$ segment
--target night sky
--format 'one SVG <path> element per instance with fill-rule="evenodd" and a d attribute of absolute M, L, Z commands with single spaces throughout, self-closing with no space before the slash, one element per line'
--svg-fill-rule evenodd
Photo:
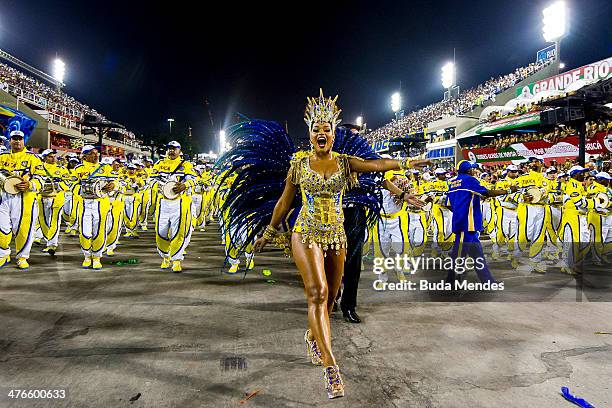
<path fill-rule="evenodd" d="M 168 131 L 167 117 L 176 118 L 173 132 L 183 132 L 190 125 L 201 150 L 217 149 L 217 141 L 213 139 L 220 127 L 234 121 L 236 111 L 254 117 L 288 122 L 289 130 L 294 138 L 305 137 L 306 129 L 302 117 L 306 96 L 315 96 L 321 86 L 327 94 L 338 94 L 343 119 L 351 123 L 361 113 L 371 129 L 388 122 L 392 116 L 389 105 L 390 96 L 401 84 L 405 107 L 409 110 L 441 100 L 440 68 L 455 52 L 460 88 L 466 88 L 535 60 L 536 51 L 547 46 L 541 35 L 541 10 L 549 1 L 365 1 L 285 2 L 277 6 L 265 6 L 263 1 L 242 3 L 231 1 L 203 2 L 165 2 L 161 5 L 128 1 L 119 2 L 2 0 L 0 11 L 0 48 L 47 72 L 56 54 L 66 62 L 66 92 L 148 139 Z M 570 32 L 561 45 L 561 60 L 571 68 L 612 56 L 612 0 L 575 0 L 567 2 L 570 9 Z M 209 99 L 215 123 L 212 129 L 204 100 Z"/>

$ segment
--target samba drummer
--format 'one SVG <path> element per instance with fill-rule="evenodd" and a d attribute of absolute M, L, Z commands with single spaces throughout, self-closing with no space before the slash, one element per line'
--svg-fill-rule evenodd
<path fill-rule="evenodd" d="M 548 184 L 544 175 L 541 171 L 543 163 L 540 159 L 534 157 L 530 157 L 528 163 L 529 167 L 529 171 L 517 179 L 519 188 L 523 194 L 523 200 L 519 203 L 517 213 L 519 229 L 518 241 L 521 251 L 528 252 L 528 268 L 529 272 L 545 273 L 546 271 L 543 261 L 543 256 L 547 226 L 550 222 L 550 213 L 545 210 L 545 200 L 541 199 L 546 196 L 548 189 Z"/>
<path fill-rule="evenodd" d="M 133 163 L 129 163 L 127 166 L 127 173 L 122 176 L 122 181 L 125 186 L 123 195 L 124 199 L 124 216 L 123 221 L 126 228 L 125 238 L 138 238 L 137 228 L 143 197 L 147 192 L 143 192 L 145 185 L 145 181 L 137 174 L 137 165 Z"/>
<path fill-rule="evenodd" d="M 80 243 L 81 249 L 84 255 L 83 268 L 91 268 L 98 270 L 102 268 L 101 257 L 106 246 L 107 232 L 107 219 L 111 206 L 108 192 L 114 190 L 115 185 L 112 181 L 108 181 L 111 176 L 111 167 L 105 164 L 99 163 L 98 150 L 94 145 L 86 145 L 82 147 L 83 163 L 74 168 L 74 172 L 78 180 L 73 189 L 73 194 L 77 196 L 82 200 L 82 204 L 78 209 Z"/>
<path fill-rule="evenodd" d="M 74 237 L 78 236 L 78 221 L 77 217 L 78 211 L 78 207 L 82 205 L 78 196 L 73 196 L 72 190 L 78 179 L 73 171 L 80 163 L 78 156 L 74 153 L 69 153 L 68 156 L 67 169 L 69 176 L 68 183 L 69 189 L 64 194 L 64 199 L 63 216 L 67 226 L 65 232 L 70 236 Z"/>
<path fill-rule="evenodd" d="M 191 230 L 192 219 L 191 210 L 191 195 L 189 191 L 194 187 L 196 175 L 190 162 L 181 157 L 181 145 L 176 141 L 172 141 L 167 144 L 167 156 L 156 163 L 153 168 L 152 178 L 157 179 L 157 191 L 158 197 L 156 201 L 156 242 L 158 252 L 162 258 L 161 269 L 167 269 L 172 268 L 172 272 L 178 273 L 182 272 L 182 262 Z"/>
<path fill-rule="evenodd" d="M 49 149 L 45 149 L 41 155 L 43 162 L 42 167 L 43 171 L 42 178 L 43 182 L 38 203 L 39 205 L 38 222 L 43 236 L 46 242 L 46 246 L 42 251 L 52 256 L 55 255 L 58 244 L 62 214 L 65 198 L 65 191 L 69 188 L 67 183 L 70 176 L 68 170 L 58 165 L 56 151 Z"/>
<path fill-rule="evenodd" d="M 111 210 L 109 213 L 107 221 L 107 234 L 105 251 L 107 256 L 114 256 L 114 252 L 118 244 L 123 226 L 123 222 L 124 204 L 121 186 L 120 178 L 123 172 L 123 167 L 119 158 L 104 157 L 102 163 L 110 166 L 110 173 L 106 181 L 113 182 L 114 188 L 108 192 L 109 199 L 111 204 Z"/>
<path fill-rule="evenodd" d="M 0 171 L 2 171 L 2 187 L 0 207 L 0 268 L 9 263 L 11 251 L 9 246 L 14 234 L 15 237 L 15 249 L 18 269 L 24 270 L 29 268 L 28 260 L 34 237 L 35 223 L 38 212 L 36 192 L 40 190 L 41 184 L 37 176 L 42 169 L 42 163 L 38 157 L 25 149 L 23 131 L 13 130 L 10 134 L 10 150 L 0 154 Z"/>
<path fill-rule="evenodd" d="M 599 172 L 594 177 L 594 181 L 589 187 L 587 193 L 594 198 L 594 208 L 589 211 L 588 219 L 589 229 L 591 233 L 590 241 L 592 246 L 592 253 L 597 264 L 604 262 L 609 262 L 608 257 L 612 250 L 612 177 L 606 172 Z"/>

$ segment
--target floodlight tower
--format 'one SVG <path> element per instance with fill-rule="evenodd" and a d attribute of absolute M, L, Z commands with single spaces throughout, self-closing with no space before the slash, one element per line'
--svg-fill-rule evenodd
<path fill-rule="evenodd" d="M 449 98 L 451 97 L 451 90 L 456 84 L 456 71 L 454 62 L 447 62 L 441 69 L 441 80 L 443 88 L 447 89 L 447 92 L 445 94 L 445 99 Z"/>
<path fill-rule="evenodd" d="M 559 0 L 542 10 L 543 18 L 542 20 L 543 24 L 543 36 L 546 42 L 555 42 L 555 57 L 557 61 L 560 61 L 560 42 L 567 32 L 567 10 L 565 2 L 563 0 Z"/>
<path fill-rule="evenodd" d="M 65 64 L 61 59 L 57 58 L 53 61 L 52 73 L 53 71 L 53 78 L 57 81 L 57 85 L 58 89 L 62 89 L 60 88 L 64 85 L 65 69 Z"/>

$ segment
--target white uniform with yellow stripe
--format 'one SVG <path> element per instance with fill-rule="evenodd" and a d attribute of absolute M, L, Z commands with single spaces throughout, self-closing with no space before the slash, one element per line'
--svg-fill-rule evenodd
<path fill-rule="evenodd" d="M 17 259 L 28 259 L 34 238 L 36 220 L 38 215 L 37 194 L 41 187 L 41 183 L 38 177 L 42 168 L 42 163 L 36 155 L 23 149 L 20 153 L 6 152 L 0 154 L 0 168 L 5 174 L 9 173 L 30 180 L 30 190 L 13 195 L 2 190 L 1 194 L 0 207 L 0 258 L 7 258 L 11 255 L 10 244 L 13 236 L 15 236 L 15 249 Z"/>
<path fill-rule="evenodd" d="M 550 217 L 545 208 L 547 204 L 541 203 L 528 203 L 523 200 L 519 202 L 517 211 L 518 219 L 518 240 L 521 251 L 528 251 L 529 260 L 532 266 L 541 272 L 542 264 L 542 253 L 544 248 L 547 225 L 550 221 Z M 530 187 L 536 187 L 542 189 L 545 195 L 548 189 L 548 182 L 543 173 L 530 170 L 528 173 L 517 178 L 518 186 L 523 193 Z"/>
<path fill-rule="evenodd" d="M 588 226 L 588 211 L 594 208 L 594 200 L 588 198 L 586 190 L 581 182 L 571 178 L 564 184 L 564 200 L 562 218 L 560 230 L 560 235 L 563 241 L 562 245 L 563 249 L 562 253 L 565 267 L 574 268 L 584 257 L 590 251 L 590 234 Z"/>
<path fill-rule="evenodd" d="M 74 168 L 74 173 L 78 181 L 73 188 L 73 200 L 77 195 L 83 204 L 78 209 L 79 234 L 81 249 L 86 259 L 95 258 L 100 258 L 106 246 L 107 236 L 107 220 L 111 205 L 108 195 L 105 195 L 101 198 L 88 195 L 83 187 L 87 183 L 98 180 L 107 181 L 110 176 L 111 167 L 105 164 L 83 161 L 83 163 Z"/>
<path fill-rule="evenodd" d="M 42 179 L 46 186 L 50 186 L 50 182 L 54 185 L 52 189 L 46 188 L 41 189 L 39 201 L 39 213 L 38 222 L 43 236 L 47 243 L 47 247 L 57 247 L 59 238 L 61 219 L 61 214 L 65 201 L 65 193 L 69 188 L 68 181 L 69 183 L 70 174 L 68 170 L 56 164 L 42 163 L 43 174 Z"/>
<path fill-rule="evenodd" d="M 157 181 L 156 223 L 156 240 L 158 252 L 162 258 L 174 261 L 180 261 L 184 259 L 184 252 L 187 246 L 192 223 L 190 190 L 194 185 L 196 175 L 190 162 L 178 157 L 174 159 L 165 158 L 154 164 L 152 178 Z M 166 199 L 162 193 L 162 185 L 169 181 L 181 181 L 186 184 L 186 189 L 175 199 Z"/>

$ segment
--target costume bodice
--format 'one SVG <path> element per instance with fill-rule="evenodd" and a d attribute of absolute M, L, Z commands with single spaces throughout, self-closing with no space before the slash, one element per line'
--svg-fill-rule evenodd
<path fill-rule="evenodd" d="M 302 198 L 302 206 L 294 227 L 292 231 L 302 233 L 302 242 L 311 247 L 316 244 L 321 246 L 324 251 L 330 248 L 337 250 L 345 248 L 346 240 L 343 223 L 344 219 L 342 204 L 343 193 L 347 189 L 357 184 L 356 174 L 350 172 L 349 156 L 333 153 L 333 157 L 337 160 L 338 170 L 330 178 L 326 179 L 311 168 L 310 163 L 311 153 L 299 152 L 292 161 L 289 175 L 291 182 L 300 186 Z"/>

